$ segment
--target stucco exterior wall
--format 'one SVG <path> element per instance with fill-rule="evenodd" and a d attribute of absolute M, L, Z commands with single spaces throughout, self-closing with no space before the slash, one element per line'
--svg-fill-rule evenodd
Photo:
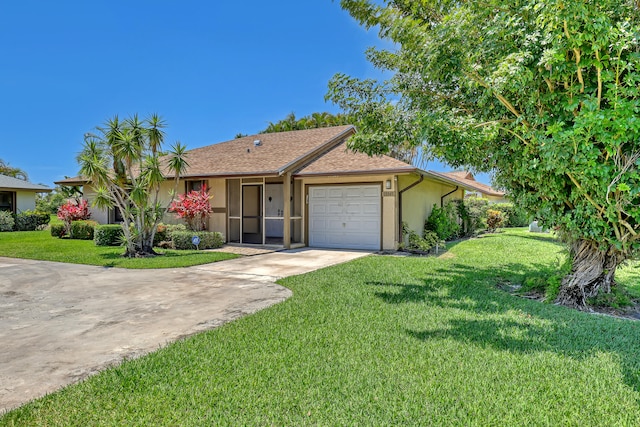
<path fill-rule="evenodd" d="M 402 221 L 406 222 L 409 228 L 415 232 L 421 235 L 424 228 L 424 222 L 431 212 L 434 205 L 441 207 L 441 197 L 455 190 L 456 186 L 444 184 L 425 177 L 422 182 L 404 192 L 401 197 L 402 203 Z M 400 190 L 405 189 L 415 182 L 419 180 L 419 176 L 414 175 L 408 176 L 400 176 L 398 181 Z M 464 190 L 459 188 L 454 192 L 446 196 L 443 201 L 445 203 L 451 200 L 462 199 L 464 196 Z"/>
<path fill-rule="evenodd" d="M 95 221 L 101 224 L 109 224 L 109 211 L 104 209 L 98 208 L 92 205 L 95 198 L 96 193 L 92 186 L 85 185 L 83 188 L 83 198 L 88 201 L 89 207 L 90 216 L 91 220 Z"/>
<path fill-rule="evenodd" d="M 381 186 L 382 194 L 381 208 L 382 216 L 381 244 L 383 250 L 394 250 L 398 239 L 397 192 L 398 187 L 393 175 L 367 175 L 351 176 L 307 177 L 302 179 L 305 190 L 303 192 L 303 218 L 307 221 L 306 186 L 312 185 L 353 184 L 377 184 Z M 391 189 L 386 189 L 385 184 L 388 179 L 391 183 Z"/>
<path fill-rule="evenodd" d="M 16 191 L 16 212 L 21 212 L 29 210 L 35 210 L 35 193 L 27 191 Z"/>

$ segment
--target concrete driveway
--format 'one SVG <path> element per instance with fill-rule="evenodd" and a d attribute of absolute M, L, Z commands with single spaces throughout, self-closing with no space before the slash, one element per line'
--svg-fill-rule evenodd
<path fill-rule="evenodd" d="M 299 274 L 364 256 L 366 252 L 302 249 L 247 257 L 189 268 L 153 270 L 130 270 L 7 258 L 0 258 L 0 413 L 87 377 L 127 358 L 138 357 L 181 338 L 209 329 L 280 302 L 292 295 L 289 290 L 274 283 L 278 278 Z"/>

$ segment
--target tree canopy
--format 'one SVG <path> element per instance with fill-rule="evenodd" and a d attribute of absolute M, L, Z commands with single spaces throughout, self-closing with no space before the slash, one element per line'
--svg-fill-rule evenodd
<path fill-rule="evenodd" d="M 270 133 L 318 128 L 351 124 L 353 124 L 353 117 L 345 114 L 336 114 L 336 115 L 326 112 L 315 112 L 309 115 L 299 118 L 292 112 L 283 119 L 276 122 L 270 122 L 266 129 L 260 133 Z"/>
<path fill-rule="evenodd" d="M 394 42 L 395 51 L 368 49 L 368 59 L 379 68 L 391 71 L 393 75 L 387 82 L 364 81 L 337 74 L 330 83 L 328 97 L 351 113 L 374 118 L 380 105 L 385 105 L 391 117 L 403 117 L 385 132 L 373 126 L 362 129 L 353 146 L 370 154 L 388 151 L 399 139 L 397 132 L 407 131 L 405 140 L 419 145 L 453 165 L 468 165 L 479 171 L 493 171 L 496 182 L 507 190 L 517 204 L 532 213 L 545 224 L 556 227 L 570 245 L 573 271 L 563 280 L 558 301 L 571 306 L 584 306 L 589 298 L 612 289 L 616 267 L 637 253 L 640 246 L 640 91 L 640 14 L 636 0 L 571 1 L 561 0 L 488 0 L 484 1 L 386 0 L 382 3 L 364 0 L 341 0 L 342 7 L 367 28 L 378 27 L 380 37 Z"/>
<path fill-rule="evenodd" d="M 5 160 L 0 159 L 0 175 L 3 175 L 12 177 L 26 181 L 28 180 L 28 174 L 23 170 L 19 168 L 11 166 L 9 163 L 4 161 Z"/>

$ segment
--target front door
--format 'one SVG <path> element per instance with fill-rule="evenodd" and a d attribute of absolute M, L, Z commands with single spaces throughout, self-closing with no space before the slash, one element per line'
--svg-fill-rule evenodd
<path fill-rule="evenodd" d="M 242 243 L 257 244 L 263 244 L 263 194 L 263 185 L 242 185 Z"/>

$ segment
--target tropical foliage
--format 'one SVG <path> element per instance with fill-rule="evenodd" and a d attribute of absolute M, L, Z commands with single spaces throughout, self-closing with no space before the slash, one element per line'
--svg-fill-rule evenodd
<path fill-rule="evenodd" d="M 82 199 L 78 201 L 70 200 L 59 207 L 57 213 L 57 217 L 63 222 L 66 235 L 71 236 L 72 234 L 72 222 L 75 221 L 90 219 L 89 205 L 87 200 Z"/>
<path fill-rule="evenodd" d="M 368 117 L 371 123 L 381 116 L 404 118 L 386 130 L 363 126 L 351 146 L 371 154 L 390 151 L 398 139 L 398 132 L 407 134 L 406 142 L 423 145 L 424 151 L 439 155 L 452 165 L 470 165 L 481 171 L 494 170 L 496 183 L 507 189 L 517 204 L 549 226 L 555 226 L 566 240 L 572 253 L 572 271 L 563 279 L 558 296 L 559 303 L 581 307 L 600 292 L 611 293 L 617 266 L 635 255 L 640 247 L 640 124 L 638 117 L 640 69 L 640 14 L 638 2 L 630 0 L 575 1 L 491 0 L 480 2 L 435 1 L 393 1 L 341 0 L 341 5 L 366 28 L 377 27 L 382 38 L 393 42 L 394 51 L 370 49 L 367 56 L 375 66 L 394 74 L 387 82 L 362 81 L 341 74 L 332 78 L 328 97 L 342 106 L 346 113 Z"/>
<path fill-rule="evenodd" d="M 185 221 L 191 230 L 196 231 L 203 231 L 206 227 L 207 219 L 212 212 L 210 201 L 213 197 L 209 194 L 205 184 L 199 191 L 193 190 L 188 193 L 178 195 L 178 199 L 173 201 L 168 210 L 175 213 L 177 217 Z"/>
<path fill-rule="evenodd" d="M 3 175 L 12 177 L 23 180 L 28 180 L 28 174 L 23 170 L 19 168 L 13 167 L 7 162 L 0 158 L 0 175 Z"/>
<path fill-rule="evenodd" d="M 97 129 L 97 133 L 89 133 L 85 135 L 83 150 L 78 156 L 82 175 L 88 178 L 96 191 L 95 203 L 99 208 L 118 208 L 124 219 L 122 226 L 126 247 L 125 255 L 129 257 L 155 255 L 153 248 L 154 237 L 157 227 L 170 203 L 161 204 L 161 185 L 166 181 L 168 176 L 173 178 L 174 186 L 170 199 L 172 199 L 178 184 L 179 177 L 183 174 L 188 166 L 186 159 L 186 148 L 178 141 L 167 154 L 162 149 L 165 135 L 164 131 L 165 123 L 159 116 L 154 114 L 142 121 L 135 115 L 121 122 L 117 115 Z"/>

